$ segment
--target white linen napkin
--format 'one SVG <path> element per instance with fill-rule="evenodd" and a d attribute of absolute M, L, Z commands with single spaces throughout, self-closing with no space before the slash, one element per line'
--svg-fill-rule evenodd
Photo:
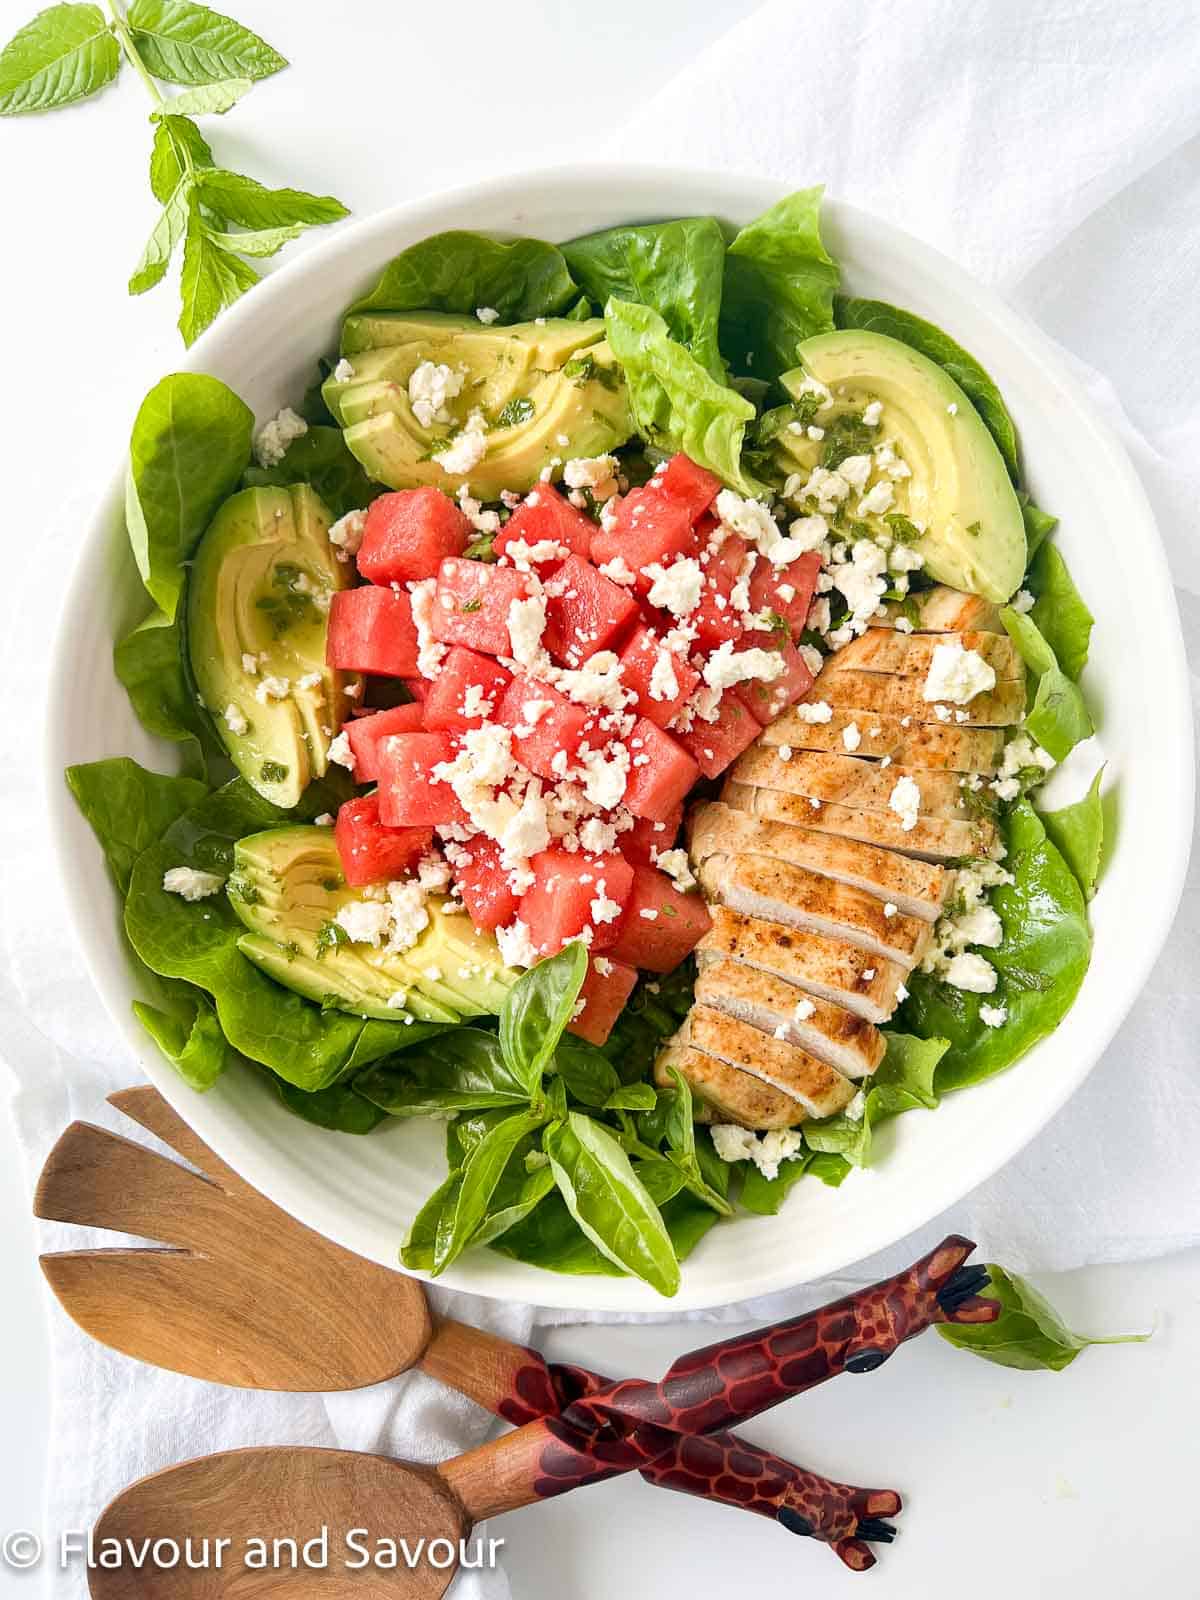
<path fill-rule="evenodd" d="M 871 0 L 847 0 L 823 13 L 772 0 L 669 85 L 614 142 L 611 154 L 773 175 L 784 190 L 816 181 L 931 241 L 1003 291 L 1081 361 L 1094 397 L 1123 435 L 1154 502 L 1176 575 L 1195 689 L 1200 668 L 1200 557 L 1193 530 L 1200 491 L 1200 118 L 1200 30 L 1191 7 L 1169 0 L 1129 7 L 1117 0 L 931 1 L 886 11 Z M 1047 1270 L 1158 1254 L 1200 1242 L 1200 1197 L 1192 1154 L 1200 1140 L 1200 1099 L 1193 1080 L 1194 1041 L 1200 1032 L 1200 883 L 1195 862 L 1173 937 L 1140 1003 L 1085 1087 L 1025 1153 L 945 1217 L 853 1274 L 860 1283 L 894 1267 L 953 1225 L 1017 1268 Z M 253 1396 L 209 1387 L 133 1365 L 91 1344 L 52 1310 L 57 1396 L 47 1528 L 86 1527 L 108 1496 L 143 1472 L 218 1447 L 272 1441 L 382 1448 L 412 1459 L 435 1460 L 481 1440 L 489 1423 L 476 1408 L 418 1376 L 344 1396 Z M 132 1075 L 68 940 L 26 752 L 10 745 L 0 760 L 0 802 L 5 820 L 2 1010 L 14 1116 L 33 1173 L 69 1119 L 112 1120 L 102 1098 Z M 26 562 L 19 583 L 6 594 L 5 677 L 14 705 L 39 706 L 42 608 L 24 603 L 69 554 L 87 497 L 80 495 Z M 455 1313 L 523 1339 L 534 1321 L 571 1320 L 459 1297 Z M 764 1317 L 820 1302 L 839 1288 L 827 1283 L 753 1306 Z M 501 1575 L 460 1577 L 456 1594 L 501 1595 L 507 1587 Z M 53 1594 L 82 1594 L 78 1575 L 48 1574 Z"/>

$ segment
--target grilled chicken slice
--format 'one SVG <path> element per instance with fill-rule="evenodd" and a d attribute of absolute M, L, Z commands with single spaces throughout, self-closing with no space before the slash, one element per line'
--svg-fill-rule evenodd
<path fill-rule="evenodd" d="M 827 673 L 855 669 L 879 673 L 927 677 L 935 650 L 942 645 L 957 643 L 964 649 L 977 653 L 994 671 L 998 681 L 1024 678 L 1024 663 L 1008 635 L 976 631 L 941 634 L 910 634 L 886 628 L 871 628 L 839 649 L 829 657 L 823 670 Z"/>
<path fill-rule="evenodd" d="M 1002 633 L 1003 629 L 999 617 L 999 607 L 979 596 L 967 594 L 943 585 L 937 585 L 930 589 L 912 594 L 905 603 L 889 602 L 881 608 L 883 615 L 872 619 L 872 626 L 894 627 L 898 618 L 912 624 L 914 607 L 916 632 L 943 633 L 976 630 Z"/>
<path fill-rule="evenodd" d="M 903 767 L 994 775 L 1002 758 L 1004 735 L 999 729 L 966 727 L 952 723 L 921 723 L 912 718 L 843 709 L 834 711 L 829 722 L 809 723 L 791 707 L 761 732 L 760 744 L 797 750 L 843 753 L 851 749 L 861 758 L 890 758 L 893 763 Z"/>
<path fill-rule="evenodd" d="M 695 1001 L 804 1048 L 849 1078 L 858 1080 L 872 1074 L 885 1054 L 885 1039 L 872 1023 L 842 1007 L 811 997 L 779 977 L 719 956 L 702 956 L 695 988 Z"/>
<path fill-rule="evenodd" d="M 714 854 L 737 854 L 749 851 L 802 867 L 894 903 L 903 914 L 933 923 L 940 914 L 953 882 L 953 874 L 940 867 L 848 838 L 838 837 L 809 827 L 761 819 L 719 802 L 706 802 L 694 808 L 688 819 L 689 854 L 695 868 Z"/>
<path fill-rule="evenodd" d="M 804 699 L 808 703 L 827 703 L 830 707 L 913 717 L 917 723 L 935 723 L 947 721 L 959 726 L 999 727 L 1016 724 L 1024 713 L 1025 698 L 1024 681 L 1015 679 L 999 681 L 993 690 L 979 693 L 964 707 L 942 707 L 946 717 L 939 717 L 934 704 L 923 699 L 923 678 L 889 675 L 850 668 L 836 673 L 824 669 Z"/>
<path fill-rule="evenodd" d="M 906 974 L 904 968 L 842 938 L 806 932 L 719 906 L 711 907 L 713 926 L 697 946 L 698 960 L 710 953 L 731 958 L 782 978 L 817 997 L 839 1004 L 872 1022 L 881 1024 L 891 1016 L 897 1004 L 897 993 Z"/>
<path fill-rule="evenodd" d="M 804 868 L 757 854 L 731 855 L 713 854 L 698 868 L 698 877 L 708 904 L 718 903 L 761 919 L 847 940 L 873 955 L 888 959 L 909 970 L 923 957 L 932 936 L 931 923 L 907 916 L 868 893 L 811 872 Z"/>
<path fill-rule="evenodd" d="M 717 1120 L 761 1131 L 789 1128 L 807 1120 L 807 1112 L 798 1100 L 771 1087 L 759 1078 L 689 1045 L 669 1041 L 659 1053 L 654 1066 L 654 1081 L 661 1087 L 673 1087 L 672 1068 L 677 1069 L 688 1083 L 697 1101 L 707 1114 L 697 1120 Z"/>
<path fill-rule="evenodd" d="M 856 1087 L 840 1073 L 799 1046 L 776 1039 L 753 1026 L 702 1004 L 695 1004 L 675 1038 L 678 1043 L 687 1044 L 761 1080 L 765 1084 L 796 1099 L 809 1116 L 818 1119 L 835 1114 L 853 1099 Z"/>
<path fill-rule="evenodd" d="M 908 775 L 920 791 L 920 816 L 961 820 L 968 815 L 958 774 L 888 766 L 849 755 L 818 752 L 796 752 L 785 760 L 777 747 L 754 744 L 739 756 L 731 770 L 732 781 L 859 809 L 886 811 L 898 780 Z"/>
<path fill-rule="evenodd" d="M 904 829 L 901 818 L 891 811 L 853 809 L 842 805 L 822 802 L 728 780 L 720 798 L 730 806 L 757 817 L 864 842 L 928 862 L 952 862 L 961 857 L 995 857 L 1001 842 L 995 825 L 987 820 L 962 821 L 920 817 L 912 829 Z"/>

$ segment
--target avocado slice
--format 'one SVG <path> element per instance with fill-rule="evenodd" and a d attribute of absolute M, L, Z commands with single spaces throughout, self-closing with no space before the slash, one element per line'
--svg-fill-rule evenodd
<path fill-rule="evenodd" d="M 888 514 L 905 518 L 927 530 L 912 546 L 925 557 L 923 570 L 943 584 L 1003 604 L 1018 587 L 1027 565 L 1026 539 L 1021 507 L 997 445 L 966 394 L 941 367 L 904 343 L 879 333 L 849 329 L 813 336 L 797 347 L 802 366 L 782 375 L 781 384 L 797 402 L 811 394 L 813 378 L 832 392 L 832 400 L 812 418 L 829 436 L 841 417 L 853 422 L 872 401 L 883 402 L 880 423 L 866 438 L 866 448 L 889 441 L 912 475 L 893 480 L 894 500 Z M 804 433 L 782 428 L 774 439 L 778 462 L 785 474 L 820 464 L 826 446 Z M 892 532 L 884 518 L 866 517 L 878 532 Z"/>
<path fill-rule="evenodd" d="M 234 911 L 248 931 L 238 939 L 241 951 L 281 984 L 323 1004 L 360 1015 L 396 1021 L 407 1013 L 423 1021 L 453 1022 L 497 1011 L 518 973 L 505 967 L 493 937 L 474 933 L 468 919 L 434 896 L 427 901 L 429 924 L 412 947 L 400 954 L 340 938 L 335 919 L 343 906 L 363 900 L 363 893 L 346 885 L 331 829 L 297 824 L 266 830 L 237 841 L 228 892 Z M 398 991 L 406 992 L 403 1008 L 388 1004 Z"/>
<path fill-rule="evenodd" d="M 341 726 L 349 678 L 325 665 L 327 616 L 331 595 L 352 582 L 353 567 L 337 560 L 328 539 L 331 514 L 307 484 L 283 488 L 251 488 L 234 495 L 221 506 L 197 548 L 188 587 L 187 631 L 189 655 L 197 689 L 236 768 L 261 795 L 283 808 L 295 806 L 309 783 L 327 771 L 329 746 Z"/>
<path fill-rule="evenodd" d="M 502 489 L 531 489 L 545 469 L 568 459 L 606 454 L 633 436 L 634 424 L 623 378 L 604 336 L 603 320 L 551 319 L 489 328 L 472 317 L 428 312 L 411 314 L 359 314 L 347 319 L 342 344 L 354 373 L 325 380 L 323 398 L 343 428 L 348 447 L 372 477 L 396 489 L 431 485 L 453 493 L 465 482 L 481 498 L 497 499 Z M 409 380 L 425 362 L 447 366 L 464 381 L 443 408 L 449 420 L 422 424 L 409 401 Z M 486 445 L 482 458 L 467 470 L 449 471 L 434 459 L 464 428 L 474 412 L 483 415 Z"/>

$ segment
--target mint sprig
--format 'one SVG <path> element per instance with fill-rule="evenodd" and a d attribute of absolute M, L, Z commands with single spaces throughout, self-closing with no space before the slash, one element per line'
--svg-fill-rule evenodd
<path fill-rule="evenodd" d="M 229 305 L 260 279 L 251 261 L 271 257 L 306 229 L 339 220 L 348 210 L 337 199 L 288 188 L 271 190 L 244 175 L 220 167 L 193 118 L 228 113 L 258 81 L 288 66 L 286 59 L 245 26 L 191 0 L 134 0 L 123 10 L 110 0 L 108 18 L 96 4 L 56 4 L 41 12 L 0 50 L 0 117 L 59 109 L 96 94 L 117 78 L 124 58 L 153 99 L 150 188 L 162 207 L 128 283 L 130 294 L 142 294 L 162 281 L 172 261 L 181 253 L 179 329 L 188 345 Z M 165 99 L 159 83 L 183 86 L 179 94 Z"/>

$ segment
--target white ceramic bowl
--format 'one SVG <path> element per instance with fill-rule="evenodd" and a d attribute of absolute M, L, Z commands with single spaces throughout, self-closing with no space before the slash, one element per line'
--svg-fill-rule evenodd
<path fill-rule="evenodd" d="M 935 1114 L 910 1113 L 891 1126 L 885 1158 L 868 1178 L 854 1176 L 839 1190 L 802 1183 L 776 1218 L 743 1217 L 715 1227 L 685 1265 L 675 1310 L 705 1307 L 794 1285 L 830 1273 L 885 1247 L 956 1202 L 1022 1148 L 1083 1081 L 1137 996 L 1168 932 L 1182 884 L 1191 829 L 1193 768 L 1184 652 L 1165 558 L 1146 499 L 1126 456 L 1045 338 L 941 255 L 895 229 L 832 198 L 825 213 L 825 236 L 852 292 L 893 301 L 940 323 L 977 356 L 998 383 L 1019 427 L 1034 498 L 1061 517 L 1060 544 L 1098 621 L 1085 686 L 1102 731 L 1108 788 L 1117 784 L 1118 827 L 1093 917 L 1096 950 L 1083 990 L 1063 1025 L 1008 1074 L 948 1099 Z M 207 1095 L 194 1094 L 167 1066 L 130 1014 L 140 981 L 119 933 L 119 907 L 98 848 L 61 782 L 64 765 L 124 753 L 169 770 L 174 751 L 143 733 L 111 669 L 111 640 L 146 610 L 121 526 L 121 479 L 118 473 L 87 532 L 61 623 L 48 729 L 48 803 L 75 923 L 94 981 L 137 1063 L 196 1131 L 250 1182 L 307 1224 L 369 1258 L 393 1266 L 409 1219 L 444 1173 L 441 1125 L 395 1123 L 364 1139 L 328 1134 L 288 1114 L 252 1074 L 230 1073 Z M 360 294 L 395 252 L 441 229 L 472 228 L 560 240 L 615 223 L 709 212 L 741 224 L 781 197 L 774 183 L 686 171 L 606 167 L 548 171 L 484 184 L 408 204 L 345 228 L 274 275 L 222 317 L 180 365 L 220 376 L 264 418 L 302 393 L 318 356 L 335 347 L 340 308 Z M 467 1255 L 441 1280 L 448 1286 L 500 1298 L 599 1311 L 665 1311 L 669 1305 L 636 1280 L 553 1275 L 480 1250 Z"/>

